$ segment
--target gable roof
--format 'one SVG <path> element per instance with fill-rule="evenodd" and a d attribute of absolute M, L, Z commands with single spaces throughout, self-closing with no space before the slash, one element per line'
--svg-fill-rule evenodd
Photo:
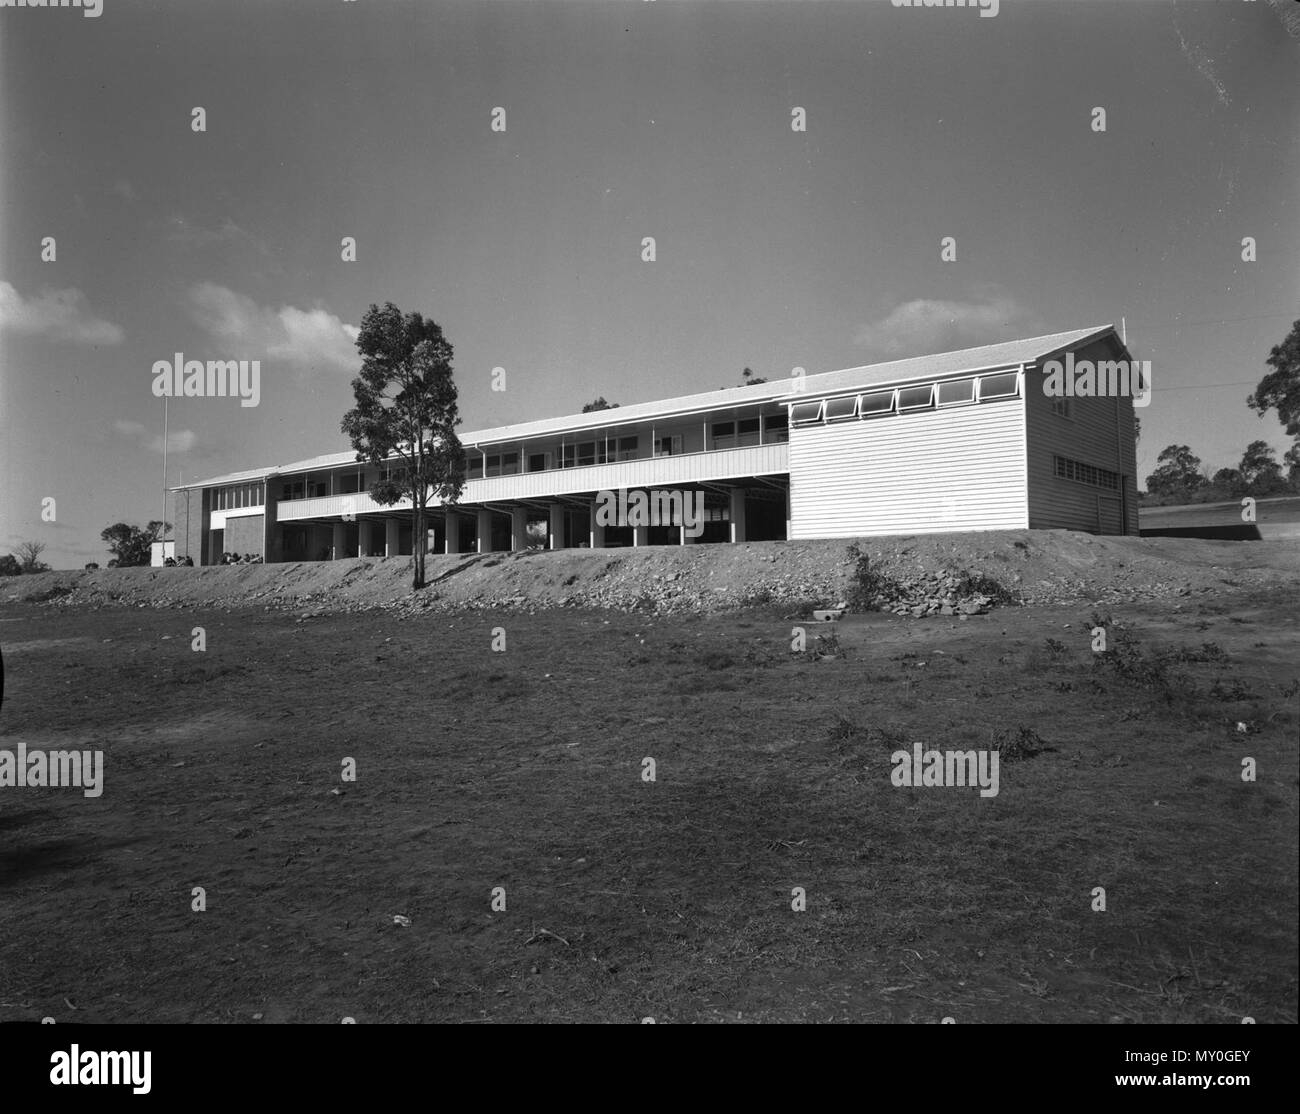
<path fill-rule="evenodd" d="M 1112 324 L 903 359 L 806 376 L 797 391 L 790 378 L 660 400 L 623 405 L 613 409 L 561 416 L 459 433 L 463 445 L 472 446 L 511 442 L 626 424 L 657 417 L 670 418 L 728 408 L 787 401 L 861 388 L 906 384 L 911 381 L 1039 363 L 1070 349 L 1116 333 Z M 178 486 L 175 490 L 251 481 L 271 475 L 332 468 L 357 462 L 351 450 L 258 470 L 229 474 Z"/>

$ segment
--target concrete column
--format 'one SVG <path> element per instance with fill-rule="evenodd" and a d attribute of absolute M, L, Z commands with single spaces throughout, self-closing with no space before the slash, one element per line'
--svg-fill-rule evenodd
<path fill-rule="evenodd" d="M 745 542 L 746 536 L 745 490 L 741 488 L 733 488 L 730 493 L 730 539 L 732 543 Z"/>
<path fill-rule="evenodd" d="M 477 552 L 484 553 L 491 551 L 492 520 L 492 512 L 486 508 L 479 508 L 477 515 Z"/>
<path fill-rule="evenodd" d="M 445 553 L 450 554 L 457 554 L 461 552 L 461 542 L 460 535 L 461 517 L 458 513 L 448 510 L 446 514 L 445 527 Z"/>
<path fill-rule="evenodd" d="M 344 523 L 340 521 L 332 524 L 332 559 L 335 560 L 341 559 L 344 555 L 346 544 L 346 528 Z"/>
<path fill-rule="evenodd" d="M 649 544 L 648 535 L 649 527 L 644 525 L 641 525 L 633 527 L 633 543 L 634 547 L 644 547 Z"/>
<path fill-rule="evenodd" d="M 564 548 L 565 506 L 557 503 L 552 505 L 549 509 L 548 536 L 548 548 L 553 549 Z"/>
<path fill-rule="evenodd" d="M 393 518 L 385 520 L 385 557 L 398 557 L 400 550 L 399 520 Z"/>
<path fill-rule="evenodd" d="M 368 556 L 370 547 L 371 533 L 371 524 L 367 521 L 363 519 L 358 519 L 358 557 Z"/>
<path fill-rule="evenodd" d="M 593 549 L 605 547 L 605 526 L 598 524 L 597 519 L 598 504 L 594 502 L 590 505 L 589 513 L 590 531 L 590 547 Z"/>
<path fill-rule="evenodd" d="M 788 484 L 785 494 L 786 518 L 786 540 L 790 540 L 792 536 L 791 531 L 792 522 L 791 507 L 791 488 Z"/>
<path fill-rule="evenodd" d="M 527 532 L 527 512 L 525 508 L 520 507 L 512 509 L 511 514 L 512 544 L 512 550 L 516 552 L 524 550 L 528 545 Z"/>

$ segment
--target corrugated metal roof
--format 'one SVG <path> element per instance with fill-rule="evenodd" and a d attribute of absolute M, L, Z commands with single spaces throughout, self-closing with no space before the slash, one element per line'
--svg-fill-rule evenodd
<path fill-rule="evenodd" d="M 730 388 L 667 399 L 624 405 L 612 410 L 576 414 L 459 433 L 465 445 L 510 442 L 625 424 L 656 417 L 671 417 L 862 388 L 890 385 L 983 369 L 1016 366 L 1043 360 L 1064 350 L 1114 332 L 1112 325 L 1076 330 L 805 376 L 802 390 L 795 391 L 788 377 L 762 384 Z M 346 451 L 250 472 L 235 473 L 182 485 L 186 488 L 213 486 L 261 478 L 275 473 L 296 473 L 339 466 L 355 462 L 355 452 Z"/>

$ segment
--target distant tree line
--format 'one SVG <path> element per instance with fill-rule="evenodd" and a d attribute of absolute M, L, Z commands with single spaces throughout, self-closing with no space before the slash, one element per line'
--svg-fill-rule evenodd
<path fill-rule="evenodd" d="M 1148 502 L 1155 505 L 1183 503 L 1199 503 L 1234 500 L 1246 496 L 1259 497 L 1273 495 L 1300 494 L 1300 443 L 1292 447 L 1278 463 L 1274 449 L 1261 439 L 1248 445 L 1237 467 L 1223 467 L 1212 473 L 1187 445 L 1171 445 L 1162 450 L 1157 459 L 1157 468 L 1146 479 Z"/>
<path fill-rule="evenodd" d="M 50 566 L 39 559 L 46 547 L 45 543 L 30 541 L 23 541 L 16 546 L 13 553 L 0 556 L 0 576 L 11 576 L 49 571 Z"/>
<path fill-rule="evenodd" d="M 1212 473 L 1187 445 L 1168 445 L 1157 457 L 1157 468 L 1146 478 L 1147 502 L 1154 504 L 1197 503 L 1234 500 L 1247 496 L 1300 494 L 1300 320 L 1296 320 L 1284 341 L 1272 348 L 1265 362 L 1271 368 L 1246 401 L 1261 417 L 1273 410 L 1294 442 L 1278 462 L 1275 450 L 1263 440 L 1251 441 L 1236 467 L 1222 467 Z"/>

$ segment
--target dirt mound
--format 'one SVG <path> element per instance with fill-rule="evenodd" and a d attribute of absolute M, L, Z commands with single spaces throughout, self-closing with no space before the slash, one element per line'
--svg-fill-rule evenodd
<path fill-rule="evenodd" d="M 426 590 L 412 594 L 409 558 L 191 568 L 109 569 L 46 573 L 0 580 L 0 602 L 32 601 L 52 607 L 140 606 L 225 608 L 254 607 L 329 612 L 385 608 L 400 613 L 486 609 L 575 607 L 658 612 L 707 612 L 771 604 L 793 610 L 832 606 L 853 595 L 855 563 L 847 539 L 628 549 L 532 551 L 429 557 Z M 1065 531 L 1001 531 L 977 533 L 859 538 L 859 552 L 896 590 L 890 610 L 925 613 L 938 598 L 934 590 L 962 576 L 978 583 L 990 603 L 1006 598 L 1030 605 L 1083 600 L 1114 602 L 1275 586 L 1293 591 L 1300 580 L 1300 547 L 1288 542 L 1231 542 L 1165 538 L 1098 537 Z"/>

